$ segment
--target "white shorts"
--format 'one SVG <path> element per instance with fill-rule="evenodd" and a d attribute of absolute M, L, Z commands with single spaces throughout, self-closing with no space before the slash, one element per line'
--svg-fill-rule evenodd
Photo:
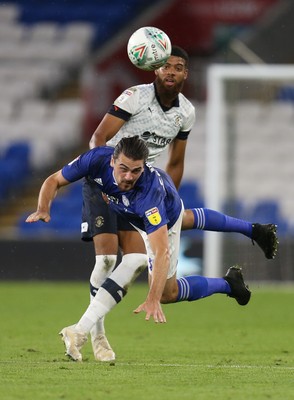
<path fill-rule="evenodd" d="M 180 241 L 182 221 L 184 211 L 184 207 L 182 203 L 182 209 L 178 219 L 176 222 L 168 231 L 169 252 L 170 258 L 170 264 L 168 272 L 167 279 L 171 278 L 177 271 L 177 267 L 179 255 Z M 142 237 L 144 241 L 147 253 L 149 259 L 148 268 L 148 272 L 152 275 L 152 269 L 154 257 L 146 232 L 142 231 L 138 229 L 138 230 Z"/>

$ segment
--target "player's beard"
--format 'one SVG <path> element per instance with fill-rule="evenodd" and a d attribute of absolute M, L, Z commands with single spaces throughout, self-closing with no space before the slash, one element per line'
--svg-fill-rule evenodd
<path fill-rule="evenodd" d="M 121 181 L 118 185 L 119 189 L 122 191 L 129 191 L 133 189 L 135 183 L 133 182 L 135 181 Z"/>
<path fill-rule="evenodd" d="M 155 84 L 157 89 L 158 95 L 165 98 L 169 100 L 174 100 L 182 90 L 184 85 L 184 81 L 177 83 L 170 87 L 166 85 L 165 86 L 164 80 L 162 80 L 158 75 L 155 80 Z"/>

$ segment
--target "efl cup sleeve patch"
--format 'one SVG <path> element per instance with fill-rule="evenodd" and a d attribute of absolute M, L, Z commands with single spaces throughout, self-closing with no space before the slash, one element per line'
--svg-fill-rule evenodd
<path fill-rule="evenodd" d="M 150 224 L 155 226 L 160 224 L 162 219 L 158 209 L 159 208 L 155 207 L 151 209 L 150 209 L 145 212 L 145 214 Z"/>
<path fill-rule="evenodd" d="M 133 95 L 134 91 L 128 89 L 126 90 L 116 99 L 115 103 L 118 104 L 123 103 L 127 100 L 128 100 L 129 97 Z"/>

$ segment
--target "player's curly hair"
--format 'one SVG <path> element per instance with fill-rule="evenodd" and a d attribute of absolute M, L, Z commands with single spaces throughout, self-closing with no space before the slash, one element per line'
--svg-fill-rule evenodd
<path fill-rule="evenodd" d="M 134 135 L 136 136 L 122 138 L 117 144 L 114 149 L 113 158 L 117 159 L 122 152 L 127 158 L 137 161 L 138 160 L 142 160 L 147 161 L 147 159 L 149 155 L 149 151 L 145 141 L 141 139 L 140 139 L 138 135 Z"/>
<path fill-rule="evenodd" d="M 185 60 L 186 66 L 186 68 L 188 68 L 189 62 L 189 56 L 187 52 L 182 48 L 179 46 L 174 45 L 173 47 L 172 45 L 171 55 L 174 56 L 179 57 Z"/>

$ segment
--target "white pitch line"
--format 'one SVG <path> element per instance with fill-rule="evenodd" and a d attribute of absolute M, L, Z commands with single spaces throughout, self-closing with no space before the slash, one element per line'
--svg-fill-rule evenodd
<path fill-rule="evenodd" d="M 270 366 L 246 365 L 214 365 L 208 364 L 210 365 L 198 364 L 176 364 L 160 363 L 156 364 L 144 363 L 134 363 L 116 362 L 115 365 L 122 366 L 136 366 L 159 367 L 174 367 L 181 368 L 179 367 L 186 368 L 184 367 L 193 368 L 204 368 L 219 369 L 223 368 L 234 369 L 275 369 L 290 370 L 294 370 L 294 367 L 282 366 L 278 365 Z"/>
<path fill-rule="evenodd" d="M 294 370 L 294 367 L 288 366 L 275 365 L 271 366 L 255 365 L 228 365 L 196 364 L 164 363 L 143 363 L 121 362 L 117 361 L 119 362 L 115 362 L 115 366 L 142 367 L 160 367 L 193 368 L 199 368 L 220 369 L 224 368 L 231 369 L 262 369 L 273 370 L 277 369 L 284 370 Z M 28 365 L 49 364 L 56 365 L 60 364 L 69 363 L 72 365 L 76 362 L 70 360 L 58 361 L 27 361 L 1 360 L 0 364 L 21 364 Z M 98 363 L 91 361 L 90 362 L 96 365 L 103 365 L 107 366 L 111 364 L 107 362 L 103 363 Z M 89 366 L 89 361 L 87 360 L 81 363 L 75 363 L 79 365 L 85 364 Z"/>

